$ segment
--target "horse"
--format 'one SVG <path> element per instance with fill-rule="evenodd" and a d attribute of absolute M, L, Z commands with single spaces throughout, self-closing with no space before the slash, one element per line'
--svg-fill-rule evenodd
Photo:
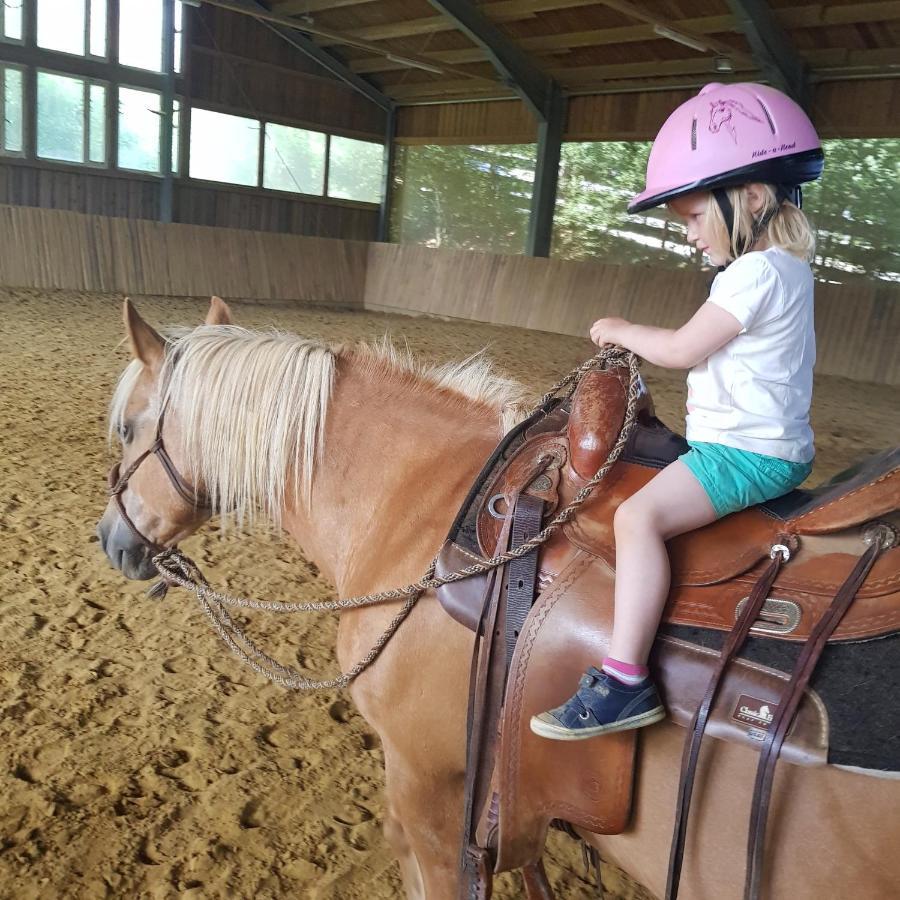
<path fill-rule="evenodd" d="M 153 549 L 174 546 L 218 513 L 246 523 L 265 516 L 285 531 L 346 598 L 412 582 L 426 570 L 473 480 L 500 437 L 524 413 L 525 390 L 493 373 L 483 357 L 429 369 L 389 345 L 332 346 L 284 333 L 248 331 L 233 325 L 228 305 L 213 297 L 205 323 L 164 338 L 126 300 L 123 323 L 133 358 L 120 377 L 110 406 L 110 431 L 120 439 L 127 488 L 111 499 L 98 525 L 100 545 L 113 565 L 131 580 L 155 577 Z M 451 900 L 458 897 L 466 734 L 466 694 L 474 634 L 448 617 L 430 591 L 425 593 L 374 663 L 349 686 L 353 702 L 381 739 L 384 748 L 386 805 L 384 833 L 399 862 L 406 895 L 413 900 Z M 781 766 L 771 804 L 764 896 L 796 900 L 825 896 L 887 897 L 900 881 L 894 829 L 888 827 L 900 799 L 900 782 L 833 767 Z M 704 748 L 682 881 L 683 897 L 722 899 L 740 894 L 747 818 L 757 753 L 736 744 L 710 740 Z M 664 893 L 667 859 L 685 731 L 668 721 L 642 731 L 632 823 L 621 835 L 598 835 L 578 830 L 585 841 L 656 895 Z M 363 656 L 390 624 L 403 604 L 398 600 L 341 612 L 335 653 L 343 671 Z M 525 891 L 534 897 L 547 896 L 527 878 Z"/>

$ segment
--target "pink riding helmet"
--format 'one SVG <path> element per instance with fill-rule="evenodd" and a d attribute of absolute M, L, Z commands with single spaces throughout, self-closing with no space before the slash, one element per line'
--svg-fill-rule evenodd
<path fill-rule="evenodd" d="M 713 83 L 704 87 L 697 96 L 680 105 L 664 123 L 653 144 L 648 162 L 645 189 L 628 203 L 628 213 L 637 213 L 698 190 L 712 190 L 755 181 L 783 186 L 785 196 L 802 183 L 817 179 L 822 173 L 824 157 L 818 136 L 808 116 L 795 101 L 776 89 L 756 83 L 723 84 Z"/>

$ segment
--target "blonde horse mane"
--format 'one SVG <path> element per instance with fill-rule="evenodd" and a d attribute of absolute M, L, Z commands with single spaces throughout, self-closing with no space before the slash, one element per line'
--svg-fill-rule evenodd
<path fill-rule="evenodd" d="M 387 338 L 373 345 L 335 346 L 277 331 L 256 332 L 237 327 L 216 325 L 167 333 L 166 354 L 151 412 L 155 417 L 164 409 L 176 409 L 182 427 L 185 476 L 204 484 L 213 506 L 224 518 L 233 518 L 239 525 L 255 523 L 260 513 L 277 525 L 286 497 L 309 498 L 315 468 L 322 458 L 325 424 L 338 361 L 353 361 L 362 365 L 372 380 L 402 377 L 411 392 L 424 392 L 458 407 L 475 404 L 497 415 L 498 436 L 522 418 L 528 407 L 525 389 L 518 383 L 495 373 L 483 350 L 462 361 L 429 366 L 419 362 L 408 349 L 399 349 Z M 110 405 L 110 437 L 120 432 L 129 398 L 144 368 L 136 359 L 122 372 Z"/>

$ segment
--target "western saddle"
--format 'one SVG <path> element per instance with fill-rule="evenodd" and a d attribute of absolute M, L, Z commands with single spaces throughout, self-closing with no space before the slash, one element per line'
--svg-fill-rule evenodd
<path fill-rule="evenodd" d="M 694 777 L 703 733 L 753 746 L 760 752 L 750 827 L 745 898 L 759 897 L 767 807 L 778 755 L 797 765 L 821 765 L 827 761 L 828 723 L 820 701 L 806 687 L 826 642 L 883 636 L 900 629 L 900 550 L 896 549 L 900 512 L 900 447 L 870 457 L 816 490 L 796 492 L 727 517 L 669 542 L 673 581 L 662 621 L 727 633 L 719 653 L 661 633 L 652 658 L 672 719 L 687 728 L 666 898 L 676 898 Z M 685 441 L 658 421 L 645 391 L 625 453 L 574 518 L 555 532 L 539 549 L 486 574 L 441 586 L 437 596 L 450 615 L 477 633 L 470 691 L 462 897 L 489 898 L 492 873 L 524 866 L 527 884 L 541 896 L 552 897 L 539 862 L 548 827 L 556 819 L 596 833 L 619 833 L 630 817 L 636 732 L 612 734 L 599 741 L 551 744 L 529 732 L 530 715 L 564 701 L 588 664 L 596 663 L 611 631 L 615 556 L 613 517 L 617 506 L 688 448 Z M 444 575 L 523 543 L 540 531 L 545 520 L 569 503 L 607 458 L 625 418 L 627 370 L 614 366 L 587 372 L 570 399 L 553 402 L 509 433 L 485 466 L 458 515 L 438 559 L 437 575 Z M 765 635 L 804 645 L 791 675 L 735 658 L 748 635 Z"/>

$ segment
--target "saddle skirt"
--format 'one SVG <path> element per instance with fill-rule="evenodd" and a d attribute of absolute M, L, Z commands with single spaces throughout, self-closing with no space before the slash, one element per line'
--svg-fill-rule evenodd
<path fill-rule="evenodd" d="M 618 833 L 626 827 L 630 815 L 636 732 L 625 732 L 586 742 L 549 742 L 533 735 L 527 725 L 532 714 L 556 706 L 571 694 L 582 672 L 604 656 L 612 629 L 615 552 L 612 520 L 617 506 L 688 448 L 685 441 L 656 420 L 647 394 L 624 455 L 570 522 L 557 531 L 539 550 L 537 598 L 519 636 L 509 670 L 495 776 L 499 805 L 497 872 L 520 866 L 535 858 L 553 818 L 599 833 Z M 788 541 L 799 548 L 782 570 L 751 633 L 795 642 L 804 641 L 866 546 L 866 528 L 875 519 L 900 525 L 900 447 L 867 459 L 815 491 L 795 491 L 771 503 L 745 510 L 669 542 L 673 584 L 662 622 L 728 632 L 776 544 Z M 505 517 L 518 493 L 530 493 L 545 501 L 545 523 L 574 496 L 604 462 L 622 426 L 625 410 L 625 371 L 614 369 L 587 373 L 572 398 L 510 433 L 488 462 L 458 516 L 438 560 L 437 575 L 445 574 L 494 554 Z M 788 676 L 775 668 L 739 658 L 728 670 L 706 731 L 714 736 L 758 747 Z M 651 661 L 672 720 L 687 727 L 704 691 L 718 652 L 661 632 Z M 839 642 L 867 640 L 900 631 L 900 549 L 883 552 L 832 639 Z M 828 761 L 829 721 L 825 706 L 814 690 L 807 691 L 781 754 L 795 764 L 820 765 Z M 477 628 L 487 575 L 443 586 L 437 596 L 451 616 L 471 628 Z"/>

